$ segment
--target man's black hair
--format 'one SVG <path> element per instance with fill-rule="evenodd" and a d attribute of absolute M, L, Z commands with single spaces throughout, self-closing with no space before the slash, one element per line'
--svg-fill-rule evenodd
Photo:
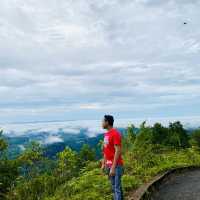
<path fill-rule="evenodd" d="M 113 126 L 114 122 L 114 117 L 110 115 L 104 115 L 105 122 L 106 120 L 110 126 Z"/>

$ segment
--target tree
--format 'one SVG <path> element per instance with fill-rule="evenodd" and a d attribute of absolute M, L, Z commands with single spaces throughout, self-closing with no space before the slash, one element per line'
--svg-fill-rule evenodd
<path fill-rule="evenodd" d="M 4 138 L 2 137 L 3 133 L 3 130 L 0 130 L 0 156 L 2 156 L 3 152 L 7 149 L 8 145 Z"/>
<path fill-rule="evenodd" d="M 196 129 L 198 130 L 193 131 L 191 135 L 190 143 L 192 146 L 197 148 L 200 149 L 200 129 Z"/>
<path fill-rule="evenodd" d="M 135 127 L 132 123 L 129 127 L 128 125 L 127 132 L 127 138 L 130 143 L 133 144 L 136 138 Z"/>
<path fill-rule="evenodd" d="M 3 132 L 1 129 L 0 134 L 0 199 L 4 199 L 6 193 L 8 192 L 12 185 L 14 185 L 15 181 L 19 174 L 18 171 L 18 163 L 15 161 L 17 160 L 8 160 L 8 158 L 6 156 L 2 157 L 3 154 L 6 150 L 8 146 L 8 145 L 2 136 Z"/>
<path fill-rule="evenodd" d="M 152 128 L 152 143 L 154 144 L 158 144 L 165 145 L 167 143 L 168 133 L 168 129 L 162 126 L 163 125 L 159 123 L 155 123 L 153 127 Z"/>
<path fill-rule="evenodd" d="M 184 129 L 182 124 L 178 121 L 177 122 L 171 123 L 169 125 L 169 143 L 176 148 L 181 148 L 179 147 L 184 148 L 189 147 L 189 138 L 185 129 Z"/>
<path fill-rule="evenodd" d="M 153 143 L 153 132 L 151 127 L 147 126 L 146 127 L 146 122 L 144 121 L 140 126 L 140 130 L 136 137 L 134 144 L 134 147 L 139 148 L 145 147 L 145 146 Z"/>
<path fill-rule="evenodd" d="M 16 160 L 9 160 L 5 159 L 0 161 L 0 199 L 4 199 L 4 196 L 10 189 L 15 183 L 17 178 L 19 175 L 18 166 L 18 162 L 17 164 Z"/>
<path fill-rule="evenodd" d="M 81 162 L 92 161 L 96 160 L 95 159 L 95 150 L 90 148 L 91 147 L 87 144 L 84 144 L 81 149 L 79 153 L 79 157 Z"/>
<path fill-rule="evenodd" d="M 66 147 L 63 152 L 58 153 L 58 169 L 59 175 L 63 178 L 69 179 L 76 175 L 77 175 L 78 171 L 77 170 L 78 162 L 78 158 L 77 153 L 70 148 L 68 147 Z"/>
<path fill-rule="evenodd" d="M 18 161 L 20 163 L 21 167 L 21 173 L 27 178 L 31 178 L 38 175 L 41 169 L 40 167 L 40 163 L 44 160 L 43 154 L 43 150 L 41 146 L 38 142 L 32 141 L 25 151 L 19 156 Z"/>
<path fill-rule="evenodd" d="M 129 148 L 130 150 L 131 146 L 132 148 L 136 138 L 135 128 L 136 127 L 132 124 L 128 126 L 122 139 L 123 147 L 122 149 L 124 154 L 126 152 L 128 151 Z"/>

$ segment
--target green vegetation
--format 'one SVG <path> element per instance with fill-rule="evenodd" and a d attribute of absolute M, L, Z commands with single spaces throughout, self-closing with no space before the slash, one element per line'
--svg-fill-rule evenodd
<path fill-rule="evenodd" d="M 9 160 L 6 153 L 9 147 L 5 140 L 3 139 L 1 130 L 0 137 L 0 199 L 7 200 L 98 200 L 112 200 L 110 184 L 106 175 L 101 171 L 99 162 L 96 158 L 96 152 L 99 152 L 102 145 L 102 141 L 100 141 L 95 150 L 85 144 L 79 152 L 73 151 L 70 147 L 65 148 L 62 152 L 58 153 L 56 159 L 49 159 L 44 156 L 43 149 L 40 145 L 34 142 L 19 156 L 15 159 Z M 195 165 L 200 167 L 200 129 L 194 130 L 191 134 L 185 130 L 180 122 L 169 123 L 169 127 L 165 127 L 161 124 L 157 123 L 152 126 L 147 126 L 144 121 L 138 130 L 134 125 L 130 125 L 123 134 L 123 156 L 125 164 L 125 171 L 122 182 L 126 197 L 131 190 L 135 189 L 150 179 L 155 175 L 175 167 L 188 166 Z"/>

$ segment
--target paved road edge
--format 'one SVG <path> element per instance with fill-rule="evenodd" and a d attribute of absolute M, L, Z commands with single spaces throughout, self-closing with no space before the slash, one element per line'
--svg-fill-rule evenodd
<path fill-rule="evenodd" d="M 175 174 L 177 173 L 181 173 L 187 171 L 193 170 L 196 169 L 200 169 L 200 166 L 186 166 L 184 167 L 179 167 L 171 169 L 163 173 L 156 176 L 149 182 L 143 185 L 136 190 L 131 196 L 132 197 L 128 197 L 128 200 L 150 200 L 151 198 L 152 193 L 155 192 L 162 183 L 163 182 L 168 179 L 169 179 L 170 176 Z"/>

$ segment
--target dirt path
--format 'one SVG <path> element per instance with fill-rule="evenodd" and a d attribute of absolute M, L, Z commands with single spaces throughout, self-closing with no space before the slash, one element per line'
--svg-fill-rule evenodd
<path fill-rule="evenodd" d="M 154 200 L 200 200 L 200 171 L 199 169 L 195 169 L 197 170 L 194 170 L 182 173 L 181 174 L 177 174 L 173 176 L 168 180 L 160 186 L 158 192 L 154 193 L 151 199 Z"/>

